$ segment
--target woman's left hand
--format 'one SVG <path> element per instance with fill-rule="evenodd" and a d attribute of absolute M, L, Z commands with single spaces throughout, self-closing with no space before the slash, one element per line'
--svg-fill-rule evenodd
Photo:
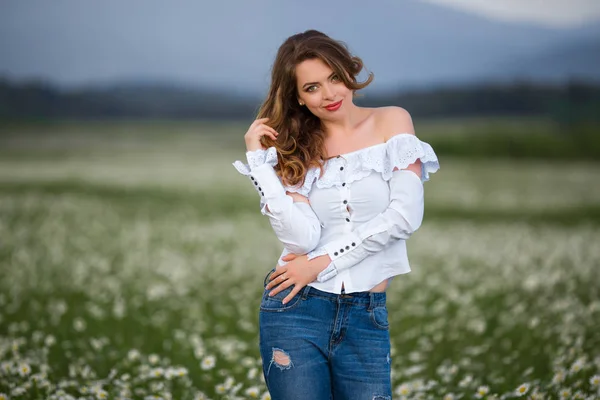
<path fill-rule="evenodd" d="M 283 301 L 284 304 L 291 300 L 299 291 L 309 283 L 315 281 L 319 273 L 327 267 L 331 261 L 328 255 L 317 257 L 309 261 L 306 255 L 298 256 L 290 254 L 282 259 L 289 262 L 286 265 L 276 268 L 269 278 L 270 282 L 266 285 L 266 290 L 276 287 L 268 293 L 270 297 L 293 285 L 294 287 L 287 297 L 285 297 Z"/>

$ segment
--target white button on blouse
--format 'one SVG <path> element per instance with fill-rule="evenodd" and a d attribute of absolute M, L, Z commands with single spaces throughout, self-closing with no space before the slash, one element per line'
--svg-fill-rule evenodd
<path fill-rule="evenodd" d="M 324 163 L 322 176 L 318 168 L 313 168 L 308 171 L 303 185 L 299 187 L 285 187 L 273 169 L 277 162 L 277 156 L 275 148 L 247 153 L 248 166 L 237 161 L 233 164 L 239 172 L 250 177 L 261 197 L 261 212 L 268 216 L 275 233 L 285 246 L 281 257 L 289 253 L 302 254 L 308 253 L 309 259 L 322 255 L 328 254 L 333 262 L 309 285 L 321 290 L 339 294 L 343 285 L 346 293 L 366 291 L 388 278 L 410 271 L 406 248 L 406 240 L 420 226 L 423 215 L 423 182 L 429 180 L 429 174 L 439 170 L 438 159 L 430 145 L 407 133 L 394 135 L 386 142 L 333 158 Z M 418 159 L 422 162 L 421 180 L 413 171 L 403 170 Z M 309 198 L 310 204 L 294 201 L 285 191 L 300 193 Z M 280 258 L 279 265 L 286 264 Z"/>

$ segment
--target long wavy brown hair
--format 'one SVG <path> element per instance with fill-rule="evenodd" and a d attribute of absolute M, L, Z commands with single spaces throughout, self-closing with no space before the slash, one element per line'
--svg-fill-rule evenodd
<path fill-rule="evenodd" d="M 305 107 L 299 105 L 296 78 L 296 65 L 308 59 L 320 59 L 338 75 L 345 86 L 354 92 L 367 86 L 374 79 L 371 72 L 364 82 L 357 82 L 357 76 L 363 68 L 363 63 L 360 58 L 352 55 L 344 43 L 333 39 L 321 32 L 314 30 L 309 30 L 290 37 L 279 47 L 272 69 L 271 85 L 266 99 L 260 107 L 257 118 L 270 118 L 266 123 L 279 133 L 276 142 L 264 135 L 260 142 L 266 147 L 274 146 L 278 154 L 278 163 L 275 169 L 277 173 L 288 186 L 302 185 L 309 167 L 321 167 L 326 158 L 324 142 L 325 136 L 320 119 L 314 115 Z"/>

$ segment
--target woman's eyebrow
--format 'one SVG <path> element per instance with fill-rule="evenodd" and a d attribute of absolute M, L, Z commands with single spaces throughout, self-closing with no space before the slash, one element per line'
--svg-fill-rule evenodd
<path fill-rule="evenodd" d="M 303 88 L 307 86 L 308 85 L 318 84 L 320 82 L 308 82 L 306 83 L 302 86 Z M 331 79 L 330 78 L 337 73 L 333 72 L 332 72 L 327 79 Z"/>

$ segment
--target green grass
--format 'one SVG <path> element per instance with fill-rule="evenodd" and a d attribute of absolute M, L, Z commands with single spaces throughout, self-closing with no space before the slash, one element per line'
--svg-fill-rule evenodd
<path fill-rule="evenodd" d="M 417 135 L 432 144 L 441 156 L 481 159 L 486 158 L 509 158 L 518 159 L 592 161 L 600 159 L 600 124 L 591 121 L 576 123 L 567 126 L 549 118 L 524 116 L 514 117 L 475 117 L 458 119 L 446 118 L 414 121 Z M 173 139 L 183 145 L 189 142 L 189 138 L 201 134 L 207 143 L 211 141 L 228 148 L 240 147 L 239 139 L 251 121 L 241 121 L 225 123 L 197 121 L 172 121 L 158 120 L 136 121 L 124 120 L 120 121 L 102 120 L 84 122 L 59 120 L 20 122 L 0 121 L 0 141 L 5 141 L 19 131 L 19 136 L 25 135 L 35 140 L 46 141 L 48 131 L 55 137 L 63 138 L 74 135 L 88 144 L 110 148 L 111 144 L 122 145 L 132 140 L 138 146 L 150 137 L 152 145 L 173 145 Z M 24 151 L 21 156 L 32 154 Z M 64 148 L 57 154 L 64 154 Z M 18 149 L 12 148 L 12 154 Z"/>
<path fill-rule="evenodd" d="M 206 124 L 149 125 L 130 123 L 116 124 L 11 127 L 0 136 L 0 392 L 15 398 L 59 398 L 67 393 L 79 398 L 143 398 L 151 395 L 163 398 L 267 398 L 258 352 L 257 314 L 264 274 L 273 267 L 281 248 L 266 219 L 259 214 L 257 194 L 246 179 L 235 172 L 230 162 L 243 156 L 242 126 Z M 388 291 L 395 397 L 438 399 L 450 394 L 474 399 L 479 386 L 489 386 L 488 398 L 512 397 L 520 384 L 529 384 L 528 395 L 536 391 L 557 399 L 563 390 L 593 396 L 599 392 L 589 378 L 600 373 L 600 280 L 596 279 L 600 256 L 600 190 L 593 183 L 600 166 L 591 162 L 565 162 L 461 159 L 440 157 L 442 168 L 426 185 L 426 215 L 423 227 L 408 241 L 412 273 L 395 278 Z"/>

